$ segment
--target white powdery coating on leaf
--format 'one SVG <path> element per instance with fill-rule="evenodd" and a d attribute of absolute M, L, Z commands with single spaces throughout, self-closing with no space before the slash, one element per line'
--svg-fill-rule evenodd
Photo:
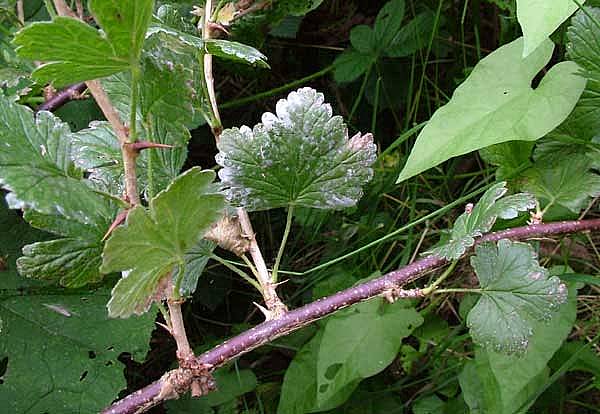
<path fill-rule="evenodd" d="M 228 200 L 249 210 L 268 209 L 292 204 L 300 206 L 329 209 L 354 206 L 363 194 L 361 187 L 373 177 L 372 165 L 376 158 L 376 147 L 371 134 L 358 135 L 348 140 L 347 128 L 341 116 L 333 116 L 331 105 L 324 103 L 324 95 L 310 88 L 302 88 L 277 103 L 275 113 L 266 112 L 261 118 L 262 122 L 251 130 L 247 127 L 227 129 L 222 133 L 216 162 L 224 168 L 219 171 L 219 176 L 228 189 Z"/>

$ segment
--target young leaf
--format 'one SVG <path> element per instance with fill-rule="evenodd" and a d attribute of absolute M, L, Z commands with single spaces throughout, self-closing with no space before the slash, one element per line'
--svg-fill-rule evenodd
<path fill-rule="evenodd" d="M 529 244 L 502 239 L 496 245 L 489 243 L 476 246 L 476 255 L 471 258 L 471 263 L 477 275 L 481 288 L 481 298 L 468 314 L 467 321 L 474 342 L 496 351 L 506 353 L 523 353 L 528 347 L 534 321 L 548 321 L 560 305 L 567 301 L 567 289 L 558 277 L 549 277 L 547 270 L 540 266 L 533 248 Z"/>
<path fill-rule="evenodd" d="M 330 409 L 342 402 L 331 403 L 332 398 L 342 392 L 348 397 L 361 380 L 379 373 L 393 361 L 399 350 L 403 339 L 422 323 L 423 319 L 413 307 L 402 301 L 390 304 L 381 300 L 372 300 L 342 311 L 328 319 L 320 344 L 317 365 L 317 403 L 320 409 Z"/>
<path fill-rule="evenodd" d="M 592 171 L 593 160 L 582 154 L 572 154 L 568 157 L 552 158 L 551 162 L 541 159 L 536 161 L 533 167 L 522 173 L 521 183 L 523 189 L 533 194 L 543 202 L 544 206 L 556 204 L 567 208 L 577 214 L 586 206 L 590 198 L 600 195 L 600 175 Z"/>
<path fill-rule="evenodd" d="M 172 273 L 178 266 L 180 272 L 185 262 L 187 251 L 197 242 L 212 223 L 218 219 L 224 206 L 224 199 L 212 183 L 214 176 L 213 171 L 203 171 L 195 166 L 181 175 L 166 189 L 151 200 L 148 210 L 141 206 L 137 206 L 129 212 L 125 226 L 117 228 L 106 243 L 103 255 L 102 272 L 123 271 L 123 276 L 113 289 L 111 300 L 108 304 L 110 317 L 125 317 L 146 312 L 153 301 L 158 300 L 164 296 L 170 297 L 173 293 L 167 290 L 171 284 Z M 180 280 L 172 280 L 173 285 L 178 286 Z"/>
<path fill-rule="evenodd" d="M 466 81 L 456 89 L 451 100 L 437 111 L 419 135 L 406 164 L 399 177 L 398 182 L 405 180 L 453 157 L 505 141 L 518 140 L 533 141 L 549 133 L 566 118 L 575 105 L 585 86 L 585 80 L 577 74 L 578 66 L 572 62 L 562 62 L 551 68 L 535 90 L 531 88 L 532 79 L 550 60 L 554 46 L 548 39 L 525 59 L 521 55 L 523 42 L 521 38 L 498 49 L 478 63 Z"/>
<path fill-rule="evenodd" d="M 476 237 L 480 237 L 491 229 L 498 218 L 507 219 L 515 218 L 519 212 L 535 208 L 535 197 L 525 193 L 516 194 L 501 198 L 507 193 L 506 182 L 499 182 L 486 191 L 479 201 L 471 210 L 467 210 L 457 218 L 452 229 L 449 241 L 429 251 L 428 254 L 435 254 L 451 260 L 460 258 L 469 247 L 473 246 Z"/>
<path fill-rule="evenodd" d="M 380 10 L 376 18 L 374 26 L 374 37 L 377 45 L 382 48 L 386 48 L 399 31 L 404 17 L 405 7 L 405 0 L 391 0 L 384 5 Z"/>
<path fill-rule="evenodd" d="M 517 0 L 517 17 L 524 36 L 523 55 L 525 57 L 532 53 L 539 46 L 572 14 L 576 11 L 578 7 L 577 3 L 571 0 Z M 584 4 L 585 0 L 579 1 Z"/>
<path fill-rule="evenodd" d="M 116 2 L 109 2 L 101 0 L 91 0 L 89 6 L 91 11 L 104 33 L 102 33 L 79 20 L 68 17 L 57 17 L 51 22 L 36 22 L 23 29 L 15 36 L 14 43 L 18 46 L 17 52 L 21 57 L 48 62 L 36 68 L 32 75 L 39 83 L 53 82 L 57 86 L 104 77 L 126 70 L 136 65 L 143 43 L 144 37 L 152 16 L 154 0 L 127 0 Z"/>
<path fill-rule="evenodd" d="M 371 166 L 375 159 L 376 148 L 369 133 L 363 136 L 358 134 L 349 140 L 346 126 L 340 116 L 332 116 L 331 106 L 324 103 L 323 95 L 310 88 L 302 88 L 277 103 L 276 114 L 265 113 L 260 124 L 256 125 L 253 130 L 247 127 L 227 129 L 222 133 L 218 147 L 220 151 L 215 158 L 223 168 L 219 171 L 219 176 L 225 185 L 229 187 L 229 197 L 233 203 L 244 206 L 250 210 L 261 210 L 291 205 L 328 209 L 338 209 L 354 205 L 362 195 L 361 187 L 372 178 L 373 172 Z"/>
<path fill-rule="evenodd" d="M 237 61 L 264 68 L 269 68 L 266 56 L 256 49 L 250 46 L 237 42 L 219 39 L 212 39 L 205 41 L 205 45 L 207 52 L 215 56 L 229 60 Z"/>
<path fill-rule="evenodd" d="M 496 171 L 496 180 L 507 180 L 515 177 L 517 172 L 522 171 L 522 169 L 531 164 L 531 155 L 535 143 L 528 141 L 509 141 L 484 148 L 479 151 L 481 157 L 487 162 L 498 167 Z"/>

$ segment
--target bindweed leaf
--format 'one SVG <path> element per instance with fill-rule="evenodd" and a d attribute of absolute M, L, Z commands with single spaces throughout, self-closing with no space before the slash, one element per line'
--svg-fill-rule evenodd
<path fill-rule="evenodd" d="M 130 211 L 125 226 L 117 228 L 110 237 L 105 246 L 101 271 L 106 272 L 123 271 L 123 276 L 113 289 L 112 296 L 108 304 L 110 317 L 125 317 L 146 312 L 153 301 L 173 296 L 173 286 L 177 287 L 180 283 L 179 278 L 173 278 L 173 272 L 178 268 L 177 274 L 181 274 L 186 261 L 186 252 L 200 240 L 203 234 L 219 217 L 224 206 L 224 198 L 217 190 L 213 183 L 215 173 L 195 167 L 181 174 L 170 186 L 151 200 L 148 210 L 139 205 Z"/>
<path fill-rule="evenodd" d="M 547 40 L 525 59 L 521 55 L 524 40 L 520 38 L 498 49 L 480 61 L 465 82 L 456 89 L 450 101 L 436 111 L 427 125 L 419 135 L 406 164 L 399 177 L 398 182 L 408 179 L 453 157 L 506 141 L 517 140 L 533 141 L 541 138 L 565 120 L 576 104 L 585 86 L 585 79 L 578 75 L 579 66 L 572 62 L 562 62 L 552 67 L 534 90 L 531 86 L 532 80 L 551 58 L 554 47 L 551 41 Z"/>
<path fill-rule="evenodd" d="M 540 266 L 533 248 L 529 244 L 502 239 L 495 246 L 492 242 L 476 246 L 476 255 L 471 258 L 471 263 L 477 275 L 481 289 L 481 298 L 468 314 L 467 321 L 474 342 L 497 352 L 508 353 L 521 353 L 527 350 L 532 331 L 533 324 L 537 321 L 548 321 L 561 304 L 567 301 L 567 289 L 558 277 L 549 277 L 547 270 Z"/>
<path fill-rule="evenodd" d="M 578 5 L 575 1 L 569 0 L 517 0 L 517 18 L 522 29 L 524 37 L 523 56 L 528 56 L 538 47 L 572 14 L 577 10 Z M 582 0 L 578 3 L 584 3 L 586 0 Z"/>
<path fill-rule="evenodd" d="M 486 191 L 477 204 L 467 209 L 455 222 L 448 241 L 426 253 L 435 254 L 451 260 L 460 258 L 469 247 L 473 246 L 476 237 L 480 237 L 491 229 L 498 218 L 507 219 L 515 218 L 519 213 L 536 207 L 535 199 L 532 195 L 525 193 L 511 195 L 501 198 L 507 193 L 506 182 L 499 182 Z"/>
<path fill-rule="evenodd" d="M 57 86 L 104 77 L 127 70 L 137 64 L 147 29 L 151 20 L 154 2 L 150 0 L 127 0 L 116 2 L 109 2 L 101 0 L 90 1 L 90 10 L 103 31 L 101 32 L 81 21 L 70 17 L 56 17 L 52 22 L 36 22 L 21 30 L 14 38 L 19 56 L 47 62 L 37 68 L 32 75 L 39 83 L 53 82 Z"/>
<path fill-rule="evenodd" d="M 320 344 L 317 363 L 317 404 L 320 409 L 330 409 L 344 401 L 336 401 L 340 393 L 348 397 L 360 381 L 381 372 L 394 360 L 400 349 L 402 339 L 410 335 L 412 331 L 422 323 L 423 319 L 415 309 L 405 301 L 399 301 L 393 304 L 377 299 L 341 311 L 327 321 Z"/>
<path fill-rule="evenodd" d="M 247 127 L 227 129 L 222 133 L 218 147 L 220 151 L 216 157 L 218 164 L 223 167 L 219 172 L 219 177 L 228 188 L 228 196 L 234 204 L 243 206 L 250 210 L 262 210 L 291 205 L 328 209 L 338 209 L 355 205 L 362 195 L 362 186 L 370 180 L 373 174 L 371 166 L 375 159 L 376 149 L 371 134 L 357 135 L 349 140 L 346 126 L 340 116 L 332 116 L 331 105 L 324 103 L 323 95 L 310 88 L 303 88 L 289 94 L 287 99 L 280 100 L 277 104 L 276 114 L 265 113 L 260 124 L 251 129 Z"/>

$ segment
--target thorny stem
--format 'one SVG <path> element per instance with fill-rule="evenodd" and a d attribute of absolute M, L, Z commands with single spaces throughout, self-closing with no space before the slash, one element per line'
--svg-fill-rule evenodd
<path fill-rule="evenodd" d="M 217 104 L 214 86 L 214 80 L 212 70 L 212 55 L 206 52 L 203 56 L 203 77 L 206 90 L 214 119 L 211 128 L 218 143 L 219 136 L 222 130 L 222 124 Z M 212 0 L 206 0 L 202 34 L 205 41 L 211 38 L 211 29 L 210 27 L 212 11 Z"/>
<path fill-rule="evenodd" d="M 191 360 L 195 358 L 193 351 L 190 346 L 186 332 L 181 309 L 181 305 L 182 301 L 176 300 L 168 300 L 167 302 L 169 310 L 169 314 L 171 333 L 176 342 L 177 348 L 177 356 L 180 366 L 184 365 L 188 365 Z M 199 396 L 202 394 L 199 383 L 196 381 L 192 381 L 191 386 L 192 396 Z"/>
<path fill-rule="evenodd" d="M 40 105 L 36 109 L 38 112 L 43 110 L 52 112 L 54 111 L 69 101 L 79 96 L 87 88 L 84 82 L 72 85 L 66 88 L 49 99 Z"/>
<path fill-rule="evenodd" d="M 123 123 L 119 115 L 99 81 L 95 80 L 85 82 L 88 89 L 114 130 L 119 140 L 122 151 L 123 162 L 125 181 L 126 195 L 129 203 L 133 206 L 140 204 L 139 195 L 137 189 L 136 160 L 137 155 L 136 151 L 128 147 L 130 141 L 129 132 Z M 54 0 L 54 4 L 57 11 L 60 16 L 70 16 L 78 19 L 76 14 L 68 7 L 64 0 Z M 132 107 L 134 107 L 137 97 L 132 95 Z M 133 77 L 135 77 L 135 73 L 132 73 Z"/>
<path fill-rule="evenodd" d="M 249 251 L 255 266 L 256 271 L 256 275 L 267 310 L 263 310 L 267 320 L 279 318 L 287 312 L 287 308 L 278 296 L 276 292 L 276 284 L 273 283 L 260 249 L 257 242 L 248 213 L 244 208 L 238 208 L 237 213 L 243 233 L 250 241 Z M 222 127 L 214 89 L 214 79 L 212 73 L 212 56 L 206 52 L 203 58 L 203 87 L 209 98 L 211 109 L 215 123 L 211 128 L 217 144 L 222 131 Z M 211 38 L 210 20 L 212 13 L 212 0 L 207 0 L 205 6 L 203 26 L 203 39 L 207 40 Z"/>
<path fill-rule="evenodd" d="M 257 242 L 255 236 L 249 216 L 246 210 L 238 207 L 237 212 L 244 235 L 250 240 L 250 245 L 249 252 L 255 266 L 257 273 L 257 277 L 266 306 L 270 313 L 264 316 L 268 319 L 276 319 L 285 313 L 287 309 L 276 293 L 276 285 L 271 281 L 271 277 Z"/>
<path fill-rule="evenodd" d="M 196 363 L 212 365 L 215 369 L 246 353 L 277 338 L 291 333 L 311 323 L 350 305 L 378 296 L 391 288 L 398 288 L 416 280 L 431 271 L 449 263 L 446 259 L 433 255 L 418 260 L 402 268 L 380 277 L 337 293 L 329 297 L 321 299 L 289 312 L 278 319 L 267 321 L 229 340 L 196 358 Z M 580 232 L 600 229 L 600 219 L 590 219 L 529 225 L 488 234 L 477 240 L 476 244 L 504 239 L 528 239 L 559 234 Z M 164 377 L 103 410 L 102 414 L 129 414 L 144 411 L 168 398 L 160 393 L 170 385 Z"/>
<path fill-rule="evenodd" d="M 286 223 L 284 232 L 280 246 L 272 271 L 272 279 L 273 283 L 277 283 L 278 277 L 278 272 L 280 264 L 287 241 L 291 228 L 293 216 L 294 206 L 290 204 L 287 211 Z"/>

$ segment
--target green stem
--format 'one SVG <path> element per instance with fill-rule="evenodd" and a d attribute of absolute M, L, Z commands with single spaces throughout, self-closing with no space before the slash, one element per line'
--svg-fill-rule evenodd
<path fill-rule="evenodd" d="M 366 88 L 366 85 L 368 81 L 373 65 L 373 62 L 368 68 L 364 76 L 357 98 L 356 98 L 348 118 L 348 121 L 351 122 L 358 107 L 361 101 Z"/>
<path fill-rule="evenodd" d="M 218 256 L 213 253 L 210 257 L 214 260 L 218 262 L 240 276 L 246 281 L 256 288 L 260 292 L 262 293 L 262 288 L 258 282 L 250 277 L 243 271 L 236 266 L 232 264 Z"/>
<path fill-rule="evenodd" d="M 272 272 L 272 277 L 273 283 L 276 283 L 278 278 L 278 272 L 280 264 L 287 241 L 291 228 L 292 223 L 294 206 L 290 204 L 287 211 L 287 215 L 285 228 L 281 243 Z"/>
<path fill-rule="evenodd" d="M 482 294 L 483 290 L 479 288 L 450 288 L 446 289 L 439 289 L 431 293 L 441 294 L 439 293 L 477 293 Z"/>
<path fill-rule="evenodd" d="M 458 260 L 454 260 L 450 265 L 439 278 L 434 281 L 431 285 L 423 289 L 422 291 L 424 295 L 428 295 L 436 291 L 438 286 L 452 273 L 456 266 L 458 262 Z"/>
<path fill-rule="evenodd" d="M 333 70 L 335 66 L 332 64 L 319 71 L 305 77 L 286 84 L 276 88 L 243 98 L 227 102 L 220 105 L 220 109 L 225 109 L 234 108 L 266 98 L 273 96 L 302 85 L 317 78 L 321 77 Z"/>
<path fill-rule="evenodd" d="M 130 108 L 131 109 L 130 116 L 129 128 L 128 141 L 130 143 L 135 143 L 137 140 L 137 104 L 139 92 L 138 93 L 139 86 L 140 72 L 140 68 L 137 66 L 133 66 L 131 72 L 131 94 L 130 99 L 131 103 Z"/>
<path fill-rule="evenodd" d="M 185 272 L 186 268 L 184 260 L 178 263 L 178 276 L 180 276 L 175 279 L 175 284 L 173 289 L 172 296 L 173 299 L 180 299 L 181 297 L 180 290 L 181 284 L 185 276 Z"/>

